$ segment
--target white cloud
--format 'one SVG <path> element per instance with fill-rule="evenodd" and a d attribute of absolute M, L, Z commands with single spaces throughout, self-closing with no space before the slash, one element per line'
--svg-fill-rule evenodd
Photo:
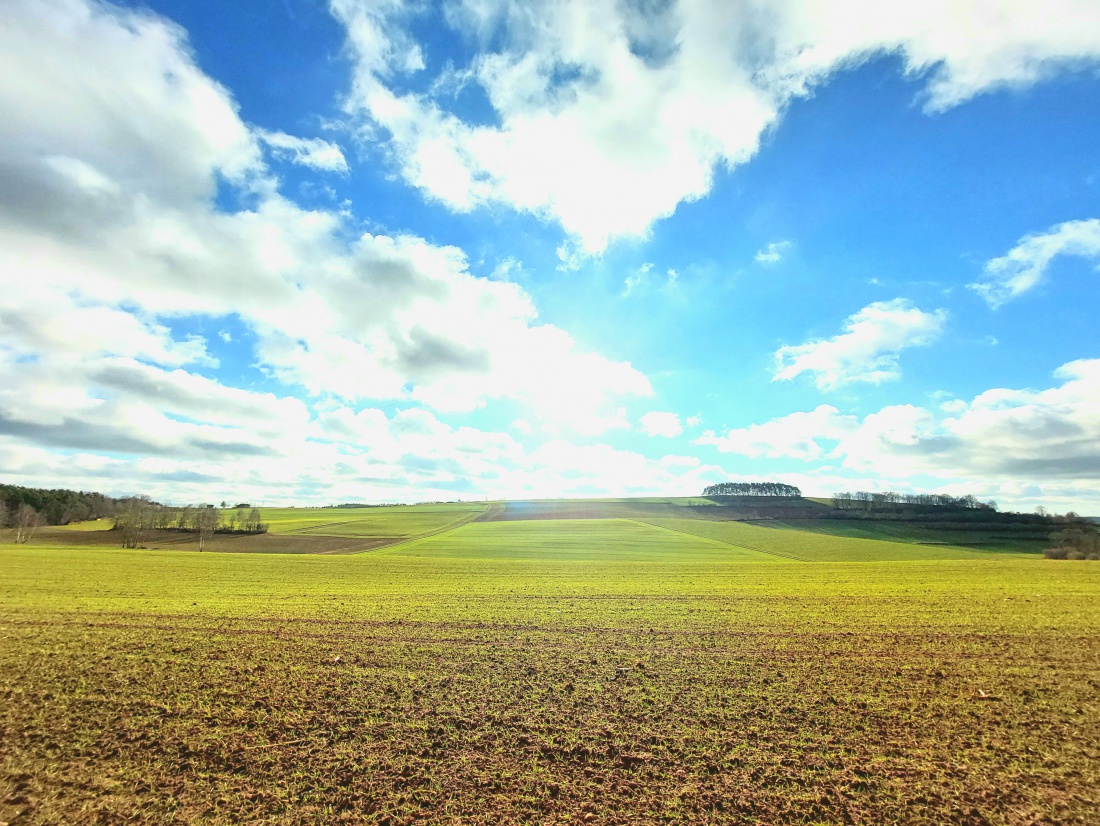
<path fill-rule="evenodd" d="M 669 454 L 657 461 L 659 465 L 666 468 L 695 468 L 701 466 L 702 463 L 699 457 Z"/>
<path fill-rule="evenodd" d="M 832 447 L 821 442 L 835 442 L 854 429 L 857 421 L 854 417 L 840 414 L 836 408 L 828 405 L 822 405 L 810 412 L 796 412 L 767 422 L 729 430 L 725 435 L 716 435 L 714 431 L 707 431 L 693 442 L 699 445 L 710 445 L 725 453 L 733 453 L 752 458 L 792 458 L 804 460 L 822 459 Z"/>
<path fill-rule="evenodd" d="M 40 211 L 55 207 L 42 190 L 52 171 L 55 187 L 65 186 L 93 201 L 120 188 L 140 191 L 155 199 L 176 202 L 213 196 L 219 175 L 241 183 L 258 170 L 261 154 L 228 93 L 194 66 L 183 29 L 151 15 L 78 0 L 16 0 L 4 4 L 4 25 L 0 30 L 0 79 L 5 117 L 0 120 L 0 171 L 10 204 L 12 187 L 29 184 L 21 205 L 37 219 Z M 67 209 L 53 219 L 60 224 L 71 217 Z"/>
<path fill-rule="evenodd" d="M 755 262 L 768 266 L 778 263 L 792 244 L 788 241 L 771 242 L 764 248 L 758 251 L 754 257 Z"/>
<path fill-rule="evenodd" d="M 587 351 L 562 329 L 539 322 L 531 297 L 515 283 L 472 276 L 464 252 L 409 236 L 364 235 L 348 243 L 351 229 L 343 213 L 305 210 L 280 195 L 259 149 L 259 138 L 240 119 L 230 94 L 195 67 L 181 29 L 148 13 L 73 0 L 9 2 L 0 39 L 0 109 L 10 116 L 0 120 L 0 245 L 6 253 L 0 276 L 4 347 L 52 365 L 50 357 L 80 351 L 147 360 L 169 366 L 213 363 L 201 338 L 172 336 L 167 322 L 235 315 L 254 338 L 257 363 L 269 374 L 318 396 L 333 394 L 351 402 L 368 399 L 415 401 L 442 410 L 467 410 L 505 396 L 531 406 L 548 422 L 589 433 L 626 424 L 617 400 L 652 393 L 648 380 L 630 365 Z M 233 187 L 251 207 L 224 213 L 215 205 L 219 179 Z"/>
<path fill-rule="evenodd" d="M 824 493 L 839 489 L 944 490 L 948 492 L 969 492 L 1006 503 L 1036 504 L 1045 499 L 1062 507 L 1100 506 L 1100 374 L 1100 359 L 1072 361 L 1055 371 L 1058 385 L 1041 390 L 993 388 L 969 400 L 953 399 L 928 408 L 915 405 L 891 405 L 860 418 L 824 405 L 718 435 L 709 430 L 694 442 L 751 458 L 788 458 L 827 463 L 813 472 L 820 478 L 803 486 Z"/>
<path fill-rule="evenodd" d="M 928 344 L 940 335 L 946 321 L 946 312 L 942 310 L 927 312 L 920 310 L 903 298 L 872 303 L 851 316 L 844 322 L 844 332 L 832 338 L 781 347 L 776 353 L 776 367 L 773 380 L 790 380 L 804 373 L 810 373 L 819 389 L 830 390 L 852 383 L 863 382 L 876 384 L 900 377 L 898 354 L 904 348 Z"/>
<path fill-rule="evenodd" d="M 317 138 L 312 139 L 297 137 L 278 131 L 260 130 L 257 134 L 260 139 L 271 148 L 276 156 L 318 171 L 334 172 L 344 174 L 348 173 L 348 166 L 343 152 L 337 144 Z"/>
<path fill-rule="evenodd" d="M 1004 256 L 990 260 L 986 265 L 984 279 L 968 286 L 980 294 L 990 306 L 996 308 L 1037 286 L 1043 279 L 1053 259 L 1059 256 L 1068 255 L 1100 259 L 1100 219 L 1065 222 L 1054 226 L 1044 233 L 1028 235 Z"/>
<path fill-rule="evenodd" d="M 526 450 L 509 434 L 448 425 L 430 412 L 413 406 L 390 415 L 377 408 L 352 408 L 336 403 L 309 408 L 298 399 L 225 387 L 210 379 L 115 358 L 85 377 L 83 365 L 74 364 L 67 370 L 55 364 L 45 373 L 33 363 L 0 359 L 0 460 L 9 481 L 34 486 L 96 488 L 111 493 L 144 492 L 166 501 L 184 502 L 231 496 L 269 503 L 322 503 L 332 501 L 404 501 L 435 498 L 473 497 L 662 494 L 671 490 L 691 494 L 722 475 L 722 470 L 685 456 L 654 459 L 602 445 L 579 446 L 558 438 Z"/>
<path fill-rule="evenodd" d="M 813 3 L 790 0 L 768 4 L 699 0 L 655 4 L 599 0 L 451 0 L 444 16 L 477 54 L 468 65 L 444 71 L 482 89 L 496 115 L 496 123 L 470 122 L 457 113 L 450 82 L 432 86 L 437 95 L 402 91 L 402 74 L 425 65 L 406 25 L 415 13 L 401 3 L 364 0 L 329 0 L 334 14 L 345 25 L 356 68 L 348 108 L 372 134 L 388 133 L 402 175 L 411 184 L 458 211 L 498 202 L 558 222 L 578 245 L 562 256 L 567 266 L 580 254 L 600 253 L 613 238 L 644 235 L 655 221 L 672 214 L 680 203 L 707 195 L 716 169 L 742 164 L 756 153 L 763 131 L 776 123 L 791 100 L 809 94 L 834 73 L 877 55 L 899 54 L 909 75 L 926 77 L 925 109 L 940 112 L 987 90 L 1032 84 L 1063 68 L 1095 62 L 1100 54 L 1100 6 L 1089 0 L 1055 0 L 1041 7 L 1025 0 L 939 0 L 902 6 L 871 0 Z"/>
<path fill-rule="evenodd" d="M 959 477 L 1006 478 L 1042 480 L 1100 479 L 1100 359 L 1071 361 L 1054 372 L 1061 385 L 1044 390 L 990 389 L 967 403 L 955 400 L 941 417 L 929 409 L 908 405 L 888 407 L 865 418 L 858 429 L 842 439 L 838 449 L 849 466 L 899 474 L 932 473 Z"/>
<path fill-rule="evenodd" d="M 642 432 L 649 436 L 671 438 L 683 434 L 683 428 L 680 422 L 678 414 L 669 412 L 649 412 L 640 417 L 640 423 Z"/>
<path fill-rule="evenodd" d="M 46 352 L 76 352 L 88 357 L 115 355 L 133 356 L 163 365 L 174 366 L 189 364 L 216 366 L 218 361 L 207 353 L 205 341 L 196 335 L 176 340 L 166 326 L 146 315 L 78 300 L 69 292 L 51 285 L 38 285 L 31 289 L 0 289 L 0 347 L 27 359 L 33 359 Z M 6 282 L 0 273 L 0 285 Z"/>

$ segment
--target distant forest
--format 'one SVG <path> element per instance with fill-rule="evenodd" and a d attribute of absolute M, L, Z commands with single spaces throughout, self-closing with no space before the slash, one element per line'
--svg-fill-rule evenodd
<path fill-rule="evenodd" d="M 883 506 L 898 505 L 913 505 L 943 508 L 945 507 L 972 510 L 997 511 L 999 505 L 994 501 L 982 502 L 972 495 L 966 495 L 957 497 L 946 494 L 908 494 L 889 491 L 881 492 L 857 491 L 833 493 L 833 504 L 840 510 L 874 510 Z"/>
<path fill-rule="evenodd" d="M 120 505 L 130 500 L 126 498 L 117 499 L 99 493 L 58 489 L 40 489 L 0 484 L 0 505 L 5 515 L 18 513 L 25 506 L 38 513 L 46 525 L 59 525 L 111 516 L 115 513 Z"/>
<path fill-rule="evenodd" d="M 267 533 L 268 526 L 262 519 L 260 511 L 247 503 L 239 503 L 232 508 L 220 509 L 211 505 L 168 507 L 145 496 L 110 497 L 100 493 L 57 489 L 42 489 L 0 484 L 0 527 L 15 527 L 16 542 L 25 542 L 41 525 L 60 525 L 103 518 L 113 518 L 115 531 L 119 531 L 123 547 L 141 547 L 148 532 L 156 530 L 173 530 L 198 534 L 201 548 L 212 533 Z"/>
<path fill-rule="evenodd" d="M 702 496 L 764 496 L 801 497 L 801 491 L 798 487 L 775 482 L 759 482 L 739 483 L 727 482 L 707 486 L 703 492 Z"/>

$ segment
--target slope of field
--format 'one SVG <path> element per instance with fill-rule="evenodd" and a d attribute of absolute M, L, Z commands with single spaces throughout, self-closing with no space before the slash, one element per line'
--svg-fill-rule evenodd
<path fill-rule="evenodd" d="M 658 518 L 644 520 L 649 524 L 785 558 L 808 562 L 871 562 L 973 558 L 983 556 L 979 551 L 949 546 L 930 546 L 908 543 L 855 538 L 768 527 L 740 522 Z"/>
<path fill-rule="evenodd" d="M 209 538 L 205 545 L 205 551 L 229 553 L 340 554 L 367 552 L 413 538 L 427 536 L 459 526 L 481 515 L 488 506 L 480 503 L 444 503 L 442 504 L 369 508 L 271 508 L 261 510 L 263 520 L 269 524 L 269 533 L 255 535 L 218 533 Z M 95 521 L 43 528 L 36 533 L 33 542 L 40 545 L 118 546 L 120 536 L 111 530 L 114 522 L 108 518 Z M 192 532 L 165 529 L 148 531 L 143 542 L 148 549 L 198 551 L 198 535 Z M 0 542 L 13 537 L 13 530 L 0 531 Z"/>
<path fill-rule="evenodd" d="M 58 530 L 68 532 L 79 532 L 77 533 L 108 531 L 113 527 L 113 520 L 109 518 L 100 518 L 98 519 L 72 523 L 61 526 L 55 526 Z"/>
<path fill-rule="evenodd" d="M 264 509 L 262 518 L 269 523 L 270 532 L 306 535 L 405 538 L 449 528 L 474 518 L 486 510 L 487 505 L 479 503 L 444 503 L 440 504 L 363 508 L 314 508 Z"/>
<path fill-rule="evenodd" d="M 392 552 L 408 556 L 424 556 L 469 559 L 547 559 L 583 561 L 740 561 L 769 562 L 777 559 L 764 554 L 630 520 L 614 519 L 584 520 L 562 520 L 489 522 L 475 522 L 425 539 L 421 539 L 395 547 Z"/>
<path fill-rule="evenodd" d="M 798 565 L 707 557 L 700 547 L 637 559 L 577 559 L 565 544 L 516 558 L 421 553 L 443 537 L 354 557 L 232 555 L 0 546 L 0 820 L 16 823 L 563 823 L 760 823 L 1095 824 L 1100 816 L 1100 705 L 1100 565 L 997 556 L 952 561 Z M 529 527 L 477 523 L 454 533 Z"/>
<path fill-rule="evenodd" d="M 570 519 L 690 518 L 725 520 L 755 518 L 765 515 L 779 515 L 792 518 L 823 508 L 816 503 L 805 499 L 781 497 L 679 497 L 657 498 L 534 500 L 493 503 L 478 521 L 508 521 Z"/>
<path fill-rule="evenodd" d="M 1041 526 L 1013 526 L 1001 524 L 978 524 L 961 528 L 952 526 L 944 527 L 934 523 L 860 519 L 799 519 L 768 521 L 768 527 L 854 538 L 925 544 L 937 544 L 1014 553 L 1037 553 L 1050 544 L 1050 528 Z"/>
<path fill-rule="evenodd" d="M 207 540 L 204 547 L 205 551 L 213 553 L 282 554 L 313 554 L 360 553 L 401 541 L 406 537 L 381 537 L 309 535 L 304 536 L 291 533 L 267 533 L 258 535 L 236 534 L 216 534 Z M 35 546 L 106 548 L 118 548 L 121 541 L 120 535 L 110 529 L 110 522 L 105 519 L 106 525 L 93 529 L 75 530 L 70 526 L 52 526 L 39 529 L 30 542 Z M 144 546 L 148 550 L 198 551 L 199 539 L 196 533 L 167 529 L 150 531 L 145 537 Z"/>
<path fill-rule="evenodd" d="M 625 519 L 780 557 L 810 561 L 856 561 L 961 558 L 981 552 L 1037 553 L 1049 544 L 1048 525 L 957 521 L 907 521 L 894 519 L 836 518 L 837 514 L 816 500 L 775 497 L 655 497 L 632 499 L 542 500 L 478 503 L 452 503 L 364 508 L 291 508 L 262 510 L 271 532 L 260 536 L 217 534 L 206 544 L 206 550 L 220 552 L 287 553 L 360 553 L 445 533 L 469 523 L 494 524 L 617 520 L 615 530 L 629 532 Z M 119 541 L 108 520 L 40 530 L 34 541 L 40 544 L 114 545 Z M 144 543 L 148 548 L 198 550 L 198 535 L 189 532 L 169 530 L 148 533 Z M 511 534 L 466 532 L 456 541 L 469 543 L 465 537 L 503 537 Z M 883 541 L 880 545 L 844 542 L 845 538 Z M 14 537 L 11 529 L 0 532 L 0 541 Z M 536 542 L 539 528 L 522 534 Z M 615 539 L 601 538 L 606 547 L 615 547 Z"/>

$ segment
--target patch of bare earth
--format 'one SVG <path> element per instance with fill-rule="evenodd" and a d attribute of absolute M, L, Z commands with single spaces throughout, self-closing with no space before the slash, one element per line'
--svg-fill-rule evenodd
<path fill-rule="evenodd" d="M 228 553 L 305 553 L 310 554 L 355 553 L 377 549 L 406 540 L 404 536 L 388 537 L 321 536 L 297 534 L 267 534 L 216 534 L 204 542 L 204 551 Z M 37 544 L 53 544 L 75 547 L 95 546 L 120 548 L 120 535 L 114 531 L 64 531 L 56 529 L 43 529 L 32 541 Z M 199 537 L 191 532 L 165 529 L 150 531 L 142 544 L 146 548 L 152 550 L 199 551 Z"/>
<path fill-rule="evenodd" d="M 98 823 L 654 823 L 1095 824 L 1100 822 L 1100 635 L 1084 630 L 1078 635 L 773 632 L 448 623 L 230 620 L 139 615 L 0 616 L 0 821 L 15 824 Z"/>

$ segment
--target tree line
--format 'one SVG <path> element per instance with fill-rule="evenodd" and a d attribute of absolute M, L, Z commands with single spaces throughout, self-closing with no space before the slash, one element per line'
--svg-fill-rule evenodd
<path fill-rule="evenodd" d="M 130 500 L 113 498 L 96 492 L 77 491 L 66 489 L 42 489 L 0 484 L 0 528 L 10 527 L 14 529 L 14 542 L 21 544 L 26 543 L 41 526 L 48 525 L 63 525 L 72 522 L 91 520 L 109 516 L 116 512 L 120 506 Z"/>
<path fill-rule="evenodd" d="M 147 496 L 111 497 L 100 493 L 59 489 L 42 489 L 0 484 L 0 528 L 13 527 L 15 543 L 26 543 L 42 525 L 59 525 L 108 517 L 114 517 L 114 527 L 119 533 L 123 548 L 142 547 L 150 531 L 168 529 L 198 533 L 200 541 L 200 551 L 213 533 L 267 533 L 268 526 L 262 519 L 260 511 L 243 502 L 230 509 L 219 509 L 210 505 L 175 507 L 164 506 Z"/>
<path fill-rule="evenodd" d="M 207 540 L 215 533 L 244 534 L 259 534 L 268 532 L 268 524 L 262 521 L 262 515 L 258 508 L 250 508 L 245 503 L 234 508 L 220 509 L 212 505 L 188 506 L 176 508 L 163 506 L 144 497 L 138 497 L 127 501 L 125 505 L 117 510 L 114 517 L 114 530 L 118 530 L 123 548 L 138 548 L 143 546 L 151 531 L 171 529 L 198 534 L 199 550 L 203 550 Z"/>
<path fill-rule="evenodd" d="M 966 495 L 957 497 L 946 494 L 913 494 L 888 491 L 878 492 L 856 491 L 833 493 L 833 505 L 839 509 L 846 510 L 873 510 L 881 506 L 899 504 L 997 511 L 998 506 L 995 501 L 982 502 L 972 495 Z"/>
<path fill-rule="evenodd" d="M 795 486 L 774 482 L 725 482 L 710 485 L 704 488 L 702 496 L 760 496 L 801 497 L 801 490 Z"/>
<path fill-rule="evenodd" d="M 25 505 L 41 516 L 43 524 L 59 525 L 111 516 L 120 500 L 99 493 L 61 489 L 42 489 L 0 484 L 0 507 L 10 518 Z"/>

